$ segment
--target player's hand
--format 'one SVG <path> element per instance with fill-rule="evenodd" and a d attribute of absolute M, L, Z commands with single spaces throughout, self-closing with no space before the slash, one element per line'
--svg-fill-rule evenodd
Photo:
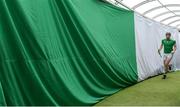
<path fill-rule="evenodd" d="M 176 51 L 172 51 L 171 54 L 174 54 L 175 52 Z"/>
<path fill-rule="evenodd" d="M 158 53 L 160 53 L 160 51 L 162 50 L 158 49 Z"/>

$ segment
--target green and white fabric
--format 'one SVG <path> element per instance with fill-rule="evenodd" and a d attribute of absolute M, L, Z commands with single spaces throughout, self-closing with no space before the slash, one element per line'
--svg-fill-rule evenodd
<path fill-rule="evenodd" d="M 172 32 L 173 38 L 179 43 L 177 30 L 169 27 L 167 27 L 142 17 L 133 12 L 118 8 L 99 0 L 0 0 L 0 81 L 1 85 L 0 92 L 0 98 L 3 98 L 3 105 L 55 105 L 93 105 L 106 97 L 114 93 L 149 77 L 156 75 L 161 72 L 162 64 L 161 59 L 158 55 L 157 50 L 166 31 Z M 180 68 L 180 61 L 176 55 L 174 62 L 176 66 Z"/>

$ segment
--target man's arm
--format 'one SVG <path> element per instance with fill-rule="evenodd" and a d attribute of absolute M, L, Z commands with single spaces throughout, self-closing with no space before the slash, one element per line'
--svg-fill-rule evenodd
<path fill-rule="evenodd" d="M 159 49 L 158 50 L 159 54 L 161 50 L 162 50 L 163 46 L 163 45 L 164 44 L 161 44 Z"/>
<path fill-rule="evenodd" d="M 170 53 L 174 54 L 176 50 L 177 46 L 176 48 L 176 43 L 173 48 L 173 51 Z"/>

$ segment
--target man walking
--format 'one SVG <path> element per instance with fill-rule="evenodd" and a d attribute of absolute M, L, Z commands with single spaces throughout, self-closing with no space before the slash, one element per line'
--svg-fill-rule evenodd
<path fill-rule="evenodd" d="M 172 59 L 174 54 L 176 50 L 176 41 L 171 39 L 171 33 L 167 32 L 166 35 L 166 39 L 163 39 L 160 47 L 158 50 L 159 54 L 162 49 L 164 45 L 164 55 L 163 55 L 164 69 L 165 71 L 163 75 L 163 79 L 166 79 L 166 73 L 168 72 L 169 68 L 169 64 Z"/>

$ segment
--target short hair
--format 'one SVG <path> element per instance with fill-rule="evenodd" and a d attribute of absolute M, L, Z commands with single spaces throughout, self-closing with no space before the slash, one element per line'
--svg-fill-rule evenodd
<path fill-rule="evenodd" d="M 166 33 L 166 37 L 167 35 L 171 36 L 171 34 L 172 33 L 168 32 Z"/>

